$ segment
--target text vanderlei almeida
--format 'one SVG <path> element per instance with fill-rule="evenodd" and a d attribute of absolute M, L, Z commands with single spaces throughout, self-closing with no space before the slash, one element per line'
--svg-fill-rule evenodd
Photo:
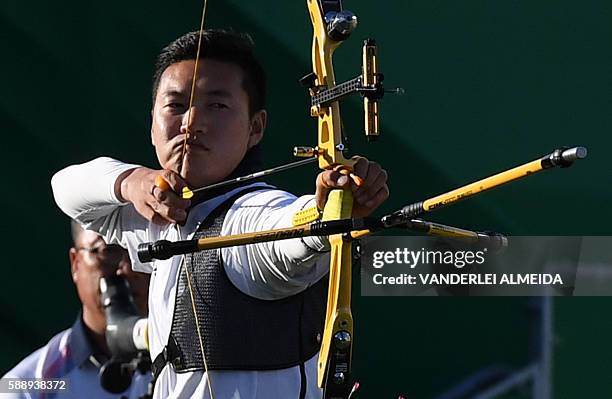
<path fill-rule="evenodd" d="M 460 271 L 466 266 L 483 265 L 486 260 L 487 249 L 476 251 L 454 251 L 426 250 L 422 248 L 416 251 L 405 248 L 397 248 L 393 251 L 373 251 L 372 256 L 372 267 L 382 272 L 372 274 L 372 280 L 375 285 L 386 285 L 390 284 L 409 285 L 421 284 L 426 285 L 563 285 L 563 281 L 559 273 L 498 273 L 472 272 L 414 273 L 414 269 L 420 265 L 442 265 L 453 266 Z M 389 276 L 384 274 L 382 269 L 387 265 L 401 265 L 410 269 L 411 273 L 402 273 Z"/>

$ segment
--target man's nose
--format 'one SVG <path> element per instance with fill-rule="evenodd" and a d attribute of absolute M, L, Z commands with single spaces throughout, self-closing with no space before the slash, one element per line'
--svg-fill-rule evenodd
<path fill-rule="evenodd" d="M 195 106 L 192 106 L 184 114 L 180 130 L 182 134 L 200 134 L 204 133 L 205 118 L 204 113 L 202 110 Z"/>

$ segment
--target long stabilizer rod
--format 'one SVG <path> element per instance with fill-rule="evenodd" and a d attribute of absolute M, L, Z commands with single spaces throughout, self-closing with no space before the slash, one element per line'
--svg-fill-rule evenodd
<path fill-rule="evenodd" d="M 541 171 L 555 167 L 570 167 L 576 160 L 586 158 L 588 150 L 584 147 L 573 147 L 571 148 L 564 148 L 555 150 L 551 153 L 541 158 L 488 177 L 434 197 L 405 206 L 400 210 L 383 218 L 383 223 L 386 227 L 390 227 L 403 224 L 412 219 L 420 215 L 454 203 L 489 190 L 502 185 L 528 176 Z"/>

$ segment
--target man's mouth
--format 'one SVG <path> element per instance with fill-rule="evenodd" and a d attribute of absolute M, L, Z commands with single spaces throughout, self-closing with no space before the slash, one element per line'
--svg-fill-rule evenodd
<path fill-rule="evenodd" d="M 185 151 L 187 152 L 200 151 L 210 151 L 210 149 L 204 145 L 200 143 L 194 142 L 196 143 L 190 142 L 188 142 L 185 147 Z"/>

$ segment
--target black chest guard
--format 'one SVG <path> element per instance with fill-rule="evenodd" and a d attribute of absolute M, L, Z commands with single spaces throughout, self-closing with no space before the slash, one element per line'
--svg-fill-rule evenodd
<path fill-rule="evenodd" d="M 169 342 L 161 356 L 165 357 L 163 364 L 157 358 L 154 367 L 154 374 L 158 373 L 166 362 L 171 362 L 177 372 L 204 370 L 200 344 L 185 269 L 189 267 L 194 294 L 196 311 L 201 333 L 207 364 L 209 370 L 269 370 L 287 368 L 303 363 L 318 352 L 324 324 L 328 281 L 327 276 L 304 291 L 295 295 L 277 300 L 262 300 L 246 295 L 235 287 L 226 274 L 218 250 L 202 251 L 187 255 L 179 274 L 175 306 Z M 195 238 L 219 236 L 227 212 L 235 200 L 251 190 L 246 189 L 226 201 L 214 210 L 203 222 L 196 233 Z"/>

